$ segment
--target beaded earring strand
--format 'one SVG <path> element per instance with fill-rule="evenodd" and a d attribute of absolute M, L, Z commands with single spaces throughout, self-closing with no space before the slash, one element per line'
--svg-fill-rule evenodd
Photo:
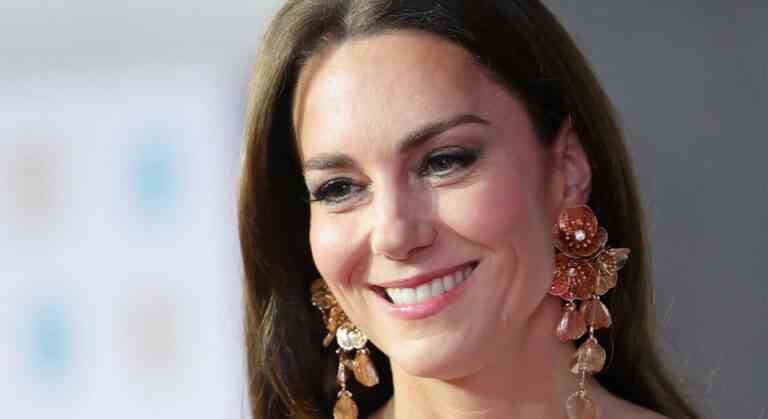
<path fill-rule="evenodd" d="M 340 388 L 334 408 L 333 415 L 334 419 L 358 419 L 358 408 L 353 399 L 353 395 L 347 388 L 347 369 L 351 370 L 356 380 L 367 388 L 379 384 L 379 378 L 374 365 L 370 357 L 370 353 L 366 346 L 368 339 L 362 331 L 353 325 L 341 308 L 323 280 L 318 278 L 311 284 L 311 302 L 321 313 L 328 333 L 323 341 L 323 346 L 328 347 L 335 338 L 339 348 L 335 351 L 339 357 L 339 361 L 336 380 Z M 353 359 L 349 355 L 352 351 L 356 351 Z"/>
<path fill-rule="evenodd" d="M 559 252 L 556 256 L 553 279 L 549 293 L 564 300 L 563 315 L 556 329 L 556 336 L 563 342 L 578 340 L 587 333 L 587 338 L 577 349 L 572 359 L 571 372 L 579 376 L 578 389 L 568 399 L 565 406 L 569 419 L 598 419 L 600 406 L 587 395 L 586 384 L 587 374 L 597 374 L 603 369 L 606 359 L 606 352 L 594 335 L 594 330 L 610 327 L 612 322 L 608 308 L 600 301 L 600 297 L 617 285 L 617 273 L 627 262 L 631 250 L 624 248 L 606 248 L 608 236 L 607 231 L 599 225 L 596 217 L 589 207 L 581 206 L 563 210 L 555 226 L 554 237 L 554 245 Z"/>

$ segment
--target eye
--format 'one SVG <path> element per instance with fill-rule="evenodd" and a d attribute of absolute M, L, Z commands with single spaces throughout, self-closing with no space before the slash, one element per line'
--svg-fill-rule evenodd
<path fill-rule="evenodd" d="M 478 151 L 466 149 L 458 147 L 451 147 L 438 150 L 428 155 L 424 160 L 419 171 L 419 175 L 426 176 L 445 177 L 470 166 L 478 159 L 479 155 Z"/>
<path fill-rule="evenodd" d="M 355 193 L 363 189 L 363 187 L 354 183 L 349 179 L 340 178 L 330 180 L 322 184 L 311 193 L 310 201 L 313 202 L 318 202 L 317 201 L 328 204 L 334 204 L 342 202 L 349 198 Z"/>

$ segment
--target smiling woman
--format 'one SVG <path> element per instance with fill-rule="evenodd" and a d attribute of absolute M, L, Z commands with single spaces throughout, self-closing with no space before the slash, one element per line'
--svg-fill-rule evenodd
<path fill-rule="evenodd" d="M 631 168 L 609 103 L 581 55 L 551 14 L 537 1 L 296 1 L 288 2 L 273 21 L 258 58 L 250 100 L 240 201 L 240 231 L 245 270 L 246 324 L 251 404 L 255 418 L 369 417 L 376 418 L 610 418 L 699 417 L 672 386 L 654 348 L 643 224 Z M 616 283 L 616 272 L 625 262 L 630 248 L 633 256 Z M 335 340 L 339 350 L 326 349 Z"/>

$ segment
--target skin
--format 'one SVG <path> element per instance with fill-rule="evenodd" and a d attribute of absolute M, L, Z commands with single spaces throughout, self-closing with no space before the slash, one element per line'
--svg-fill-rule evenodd
<path fill-rule="evenodd" d="M 294 119 L 307 185 L 315 200 L 311 206 L 310 243 L 316 266 L 350 319 L 391 359 L 395 395 L 374 417 L 407 418 L 564 418 L 563 403 L 576 388 L 576 376 L 567 371 L 574 347 L 558 341 L 553 332 L 561 314 L 560 300 L 547 294 L 554 263 L 551 229 L 562 208 L 584 204 L 589 196 L 591 169 L 569 119 L 564 122 L 553 144 L 546 147 L 538 140 L 522 103 L 511 93 L 488 78 L 463 49 L 445 40 L 418 32 L 398 31 L 347 41 L 310 59 L 302 71 L 295 97 Z M 420 319 L 403 319 L 392 315 L 372 286 L 466 263 L 478 262 L 464 293 L 439 313 Z M 588 392 L 602 407 L 604 417 L 659 417 L 608 394 L 590 378 Z M 465 115 L 463 122 L 404 149 L 403 138 L 437 121 L 456 121 L 456 115 Z"/>

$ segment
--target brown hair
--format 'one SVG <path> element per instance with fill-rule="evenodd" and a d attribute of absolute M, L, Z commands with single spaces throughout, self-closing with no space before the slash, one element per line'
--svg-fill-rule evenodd
<path fill-rule="evenodd" d="M 329 417 L 335 397 L 335 361 L 333 351 L 321 347 L 324 330 L 319 316 L 310 305 L 309 285 L 318 275 L 310 253 L 308 235 L 309 210 L 291 122 L 291 100 L 301 67 L 307 58 L 332 45 L 354 37 L 400 29 L 417 30 L 443 37 L 465 48 L 495 80 L 521 97 L 543 144 L 549 142 L 569 114 L 591 164 L 593 185 L 589 204 L 610 234 L 610 246 L 632 248 L 632 260 L 621 272 L 620 285 L 603 299 L 613 315 L 614 326 L 601 337 L 608 345 L 610 364 L 596 379 L 616 396 L 674 418 L 700 418 L 674 385 L 661 364 L 653 339 L 652 287 L 648 277 L 648 255 L 642 211 L 631 165 L 612 106 L 576 45 L 554 17 L 539 1 L 439 0 L 289 0 L 272 21 L 259 52 L 252 81 L 245 136 L 239 210 L 239 228 L 245 275 L 245 323 L 249 394 L 253 416 L 260 419 Z M 373 389 L 354 392 L 363 417 L 380 407 L 392 394 L 391 374 L 384 356 L 374 348 L 383 383 Z"/>

